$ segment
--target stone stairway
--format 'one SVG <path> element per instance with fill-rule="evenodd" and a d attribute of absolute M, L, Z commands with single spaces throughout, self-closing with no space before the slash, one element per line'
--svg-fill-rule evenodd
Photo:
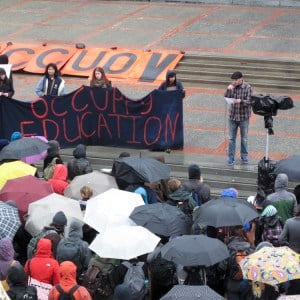
<path fill-rule="evenodd" d="M 188 54 L 180 61 L 176 68 L 177 76 L 183 83 L 187 87 L 191 87 L 218 88 L 223 89 L 230 81 L 230 77 L 233 72 L 238 70 L 242 72 L 246 81 L 250 83 L 256 93 L 287 93 L 291 94 L 299 93 L 300 89 L 300 62 L 297 61 L 271 60 L 257 58 L 257 59 L 233 57 L 213 56 L 204 55 L 202 56 Z"/>
<path fill-rule="evenodd" d="M 240 197 L 245 198 L 256 193 L 256 189 L 257 171 L 252 167 L 246 170 L 238 169 L 229 169 L 211 165 L 205 162 L 195 161 L 197 163 L 201 166 L 202 175 L 206 183 L 210 185 L 212 194 L 215 196 L 219 195 L 223 189 L 230 187 L 236 188 L 239 192 Z M 88 147 L 87 156 L 92 165 L 94 170 L 109 169 L 112 167 L 113 161 L 123 150 L 129 152 L 133 155 L 140 155 L 140 153 L 144 156 L 156 156 L 151 152 L 144 150 L 140 151 L 131 149 L 123 149 L 117 148 L 92 146 L 94 147 Z M 175 154 L 172 158 L 172 154 L 166 158 L 166 164 L 171 168 L 171 176 L 186 181 L 188 172 L 188 163 L 182 162 Z M 66 162 L 72 159 L 72 149 L 61 149 L 61 155 L 65 163 Z"/>

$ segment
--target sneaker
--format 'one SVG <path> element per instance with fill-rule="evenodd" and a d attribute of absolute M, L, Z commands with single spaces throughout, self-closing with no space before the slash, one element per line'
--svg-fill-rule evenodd
<path fill-rule="evenodd" d="M 248 159 L 242 159 L 242 164 L 244 165 L 248 164 Z"/>
<path fill-rule="evenodd" d="M 232 160 L 228 160 L 227 165 L 229 166 L 233 166 L 234 165 L 234 161 Z"/>

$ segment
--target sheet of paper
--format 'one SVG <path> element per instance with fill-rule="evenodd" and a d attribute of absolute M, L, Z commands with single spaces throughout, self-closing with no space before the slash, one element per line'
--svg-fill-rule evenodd
<path fill-rule="evenodd" d="M 230 98 L 224 97 L 224 101 L 225 100 L 227 104 L 232 105 L 230 104 L 234 104 L 235 100 L 234 98 Z"/>
<path fill-rule="evenodd" d="M 101 170 L 101 172 L 108 174 L 110 174 L 112 170 L 113 169 L 107 168 L 103 168 L 99 170 Z"/>
<path fill-rule="evenodd" d="M 10 77 L 12 66 L 11 64 L 0 64 L 0 67 L 4 69 L 8 78 Z"/>

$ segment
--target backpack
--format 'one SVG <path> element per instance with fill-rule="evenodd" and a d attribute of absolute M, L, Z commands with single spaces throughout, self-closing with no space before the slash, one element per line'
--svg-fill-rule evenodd
<path fill-rule="evenodd" d="M 36 249 L 37 244 L 40 239 L 52 233 L 56 233 L 57 232 L 53 229 L 48 229 L 50 230 L 44 230 L 37 234 L 36 236 L 32 237 L 27 247 L 27 255 L 28 259 L 30 259 L 34 256 Z"/>
<path fill-rule="evenodd" d="M 55 157 L 52 160 L 47 166 L 44 170 L 43 172 L 43 176 L 45 180 L 47 180 L 53 177 L 54 169 L 56 164 L 56 160 L 59 158 Z"/>
<path fill-rule="evenodd" d="M 99 299 L 99 297 L 107 297 L 112 295 L 113 293 L 113 289 L 111 283 L 109 274 L 103 274 L 102 270 L 97 266 L 93 265 L 90 265 L 87 270 L 82 276 L 80 280 L 81 284 L 87 289 L 93 299 Z"/>
<path fill-rule="evenodd" d="M 59 295 L 57 299 L 60 300 L 75 300 L 74 293 L 80 286 L 76 284 L 77 285 L 75 285 L 67 292 L 65 292 L 59 284 L 55 286 L 55 287 L 59 293 Z"/>
<path fill-rule="evenodd" d="M 254 252 L 254 248 L 247 242 L 236 242 L 232 248 L 230 244 L 228 246 L 230 255 L 229 258 L 229 269 L 230 267 L 229 274 L 229 278 L 239 281 L 243 279 L 243 275 L 242 270 L 239 263 L 240 262 L 248 255 Z"/>
<path fill-rule="evenodd" d="M 132 299 L 135 300 L 143 300 L 146 294 L 145 275 L 142 267 L 143 267 L 144 263 L 143 262 L 131 263 L 127 261 L 121 263 L 128 268 L 124 278 L 124 284 L 126 284 L 131 289 Z"/>
<path fill-rule="evenodd" d="M 188 215 L 192 215 L 192 211 L 193 212 L 189 204 L 189 200 L 187 199 L 185 200 L 176 202 L 177 207 L 185 214 Z"/>
<path fill-rule="evenodd" d="M 175 281 L 176 268 L 175 264 L 171 261 L 169 261 L 161 257 L 161 253 L 159 253 L 156 258 L 154 258 L 150 264 L 151 274 L 152 277 L 154 281 L 159 283 L 159 285 L 165 286 L 169 287 L 174 285 L 176 280 Z"/>
<path fill-rule="evenodd" d="M 197 192 L 193 190 L 191 193 L 191 194 L 196 205 L 196 206 L 200 206 L 202 203 L 202 202 Z"/>
<path fill-rule="evenodd" d="M 26 300 L 38 300 L 37 289 L 35 286 L 27 286 L 26 289 L 25 293 L 23 295 L 20 299 Z M 16 300 L 17 300 L 20 298 L 16 298 Z"/>
<path fill-rule="evenodd" d="M 26 288 L 25 286 L 23 290 L 19 289 L 18 292 L 14 291 L 15 290 L 10 291 L 12 299 L 19 300 L 38 300 L 37 289 L 36 287 L 32 286 L 27 286 Z M 1 296 L 0 299 L 2 300 Z"/>
<path fill-rule="evenodd" d="M 83 271 L 84 266 L 82 264 L 81 246 L 79 242 L 77 241 L 73 241 L 68 238 L 65 238 L 60 241 L 58 245 L 57 250 L 56 258 L 59 263 L 66 261 L 72 261 L 77 267 L 77 276 L 79 276 Z"/>

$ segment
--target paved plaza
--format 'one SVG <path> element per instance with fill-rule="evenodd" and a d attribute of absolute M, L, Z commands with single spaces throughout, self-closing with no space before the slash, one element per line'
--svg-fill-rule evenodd
<path fill-rule="evenodd" d="M 0 4 L 0 33 L 2 43 L 10 42 L 28 44 L 69 45 L 73 46 L 77 43 L 84 43 L 86 47 L 103 48 L 116 47 L 126 49 L 176 50 L 191 54 L 257 58 L 264 58 L 287 61 L 300 61 L 300 8 L 239 6 L 160 2 L 71 0 L 59 1 L 2 0 Z M 220 165 L 226 165 L 227 133 L 227 109 L 222 98 L 226 85 L 223 90 L 203 88 L 186 88 L 187 95 L 184 101 L 184 126 L 185 146 L 183 151 L 173 151 L 170 155 L 181 158 L 184 163 L 195 162 Z M 294 101 L 295 107 L 287 111 L 280 111 L 274 119 L 274 127 L 275 135 L 270 137 L 270 158 L 277 160 L 295 154 L 299 154 L 300 146 L 300 95 L 290 91 L 289 95 Z M 252 115 L 249 131 L 249 167 L 256 166 L 258 161 L 265 155 L 266 143 L 266 133 L 262 116 Z M 14 98 L 29 102 L 34 99 L 34 90 L 40 76 L 26 73 L 16 73 L 14 79 L 16 92 Z M 131 84 L 123 80 L 114 80 L 112 83 L 133 99 L 138 99 L 157 87 L 151 83 Z M 65 77 L 67 92 L 71 92 L 87 82 L 87 78 Z"/>

